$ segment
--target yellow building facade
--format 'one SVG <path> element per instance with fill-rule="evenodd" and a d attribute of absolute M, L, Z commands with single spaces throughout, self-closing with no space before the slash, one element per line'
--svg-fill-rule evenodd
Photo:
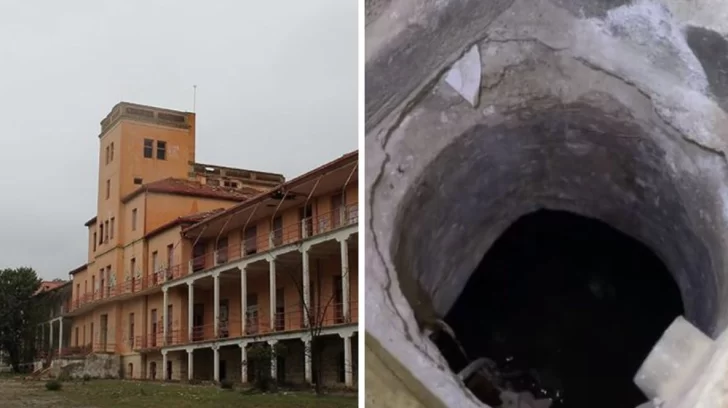
<path fill-rule="evenodd" d="M 88 259 L 84 265 L 71 271 L 71 298 L 64 319 L 70 320 L 70 343 L 60 353 L 67 356 L 101 354 L 118 357 L 119 375 L 131 379 L 176 380 L 252 381 L 255 371 L 247 356 L 248 347 L 277 345 L 278 354 L 271 354 L 270 375 L 284 383 L 321 382 L 355 387 L 357 316 L 358 159 L 355 151 L 287 182 L 280 174 L 195 163 L 195 114 L 120 102 L 101 123 L 97 214 L 85 223 L 88 230 Z"/>

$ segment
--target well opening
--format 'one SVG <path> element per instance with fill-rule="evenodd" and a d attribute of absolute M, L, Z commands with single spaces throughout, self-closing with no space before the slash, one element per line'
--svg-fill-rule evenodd
<path fill-rule="evenodd" d="M 645 398 L 632 381 L 632 377 L 665 328 L 683 311 L 679 288 L 660 259 L 643 244 L 599 221 L 565 212 L 541 210 L 520 218 L 501 235 L 479 264 L 445 320 L 453 329 L 469 356 L 486 356 L 496 363 L 500 385 L 518 392 L 529 391 L 537 397 L 552 398 L 552 408 L 638 406 Z M 439 335 L 437 343 L 453 371 L 460 372 L 468 363 L 449 339 Z"/>
<path fill-rule="evenodd" d="M 539 365 L 537 359 L 556 356 L 559 344 L 572 350 L 559 367 L 551 365 L 541 379 L 550 378 L 550 386 L 570 390 L 575 406 L 588 406 L 578 395 L 591 396 L 588 407 L 601 400 L 593 392 L 612 392 L 617 400 L 602 399 L 607 406 L 628 405 L 640 397 L 631 378 L 668 323 L 681 314 L 706 334 L 714 334 L 719 319 L 720 257 L 715 258 L 712 249 L 721 247 L 708 220 L 720 218 L 704 204 L 716 202 L 713 192 L 700 189 L 702 185 L 683 178 L 689 173 L 681 167 L 694 165 L 684 145 L 659 126 L 641 124 L 623 112 L 609 112 L 588 103 L 530 109 L 497 126 L 476 125 L 444 148 L 411 185 L 399 207 L 391 251 L 402 291 L 419 320 L 433 313 L 449 322 L 473 356 L 497 360 L 512 357 L 511 365 Z M 536 275 L 535 259 L 547 252 L 555 254 L 555 259 L 568 265 Z M 562 316 L 582 302 L 586 305 L 582 315 Z M 466 363 L 450 355 L 449 362 L 455 371 Z M 504 327 L 529 336 L 525 338 L 511 334 L 502 339 Z M 507 249 L 514 240 L 525 247 L 522 252 Z M 607 346 L 610 340 L 627 342 L 626 346 Z M 577 275 L 582 267 L 595 281 Z M 509 271 L 508 262 L 519 263 L 520 267 Z M 587 266 L 567 263 L 581 258 Z M 617 329 L 626 334 L 622 339 L 613 334 Z M 570 252 L 567 243 L 581 250 Z M 562 279 L 561 287 L 551 279 Z"/>

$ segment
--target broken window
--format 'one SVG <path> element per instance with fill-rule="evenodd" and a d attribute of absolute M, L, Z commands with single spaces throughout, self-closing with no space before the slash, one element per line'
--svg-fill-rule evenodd
<path fill-rule="evenodd" d="M 106 199 L 109 199 L 110 197 L 110 181 L 108 178 L 106 181 Z"/>
<path fill-rule="evenodd" d="M 131 230 L 134 231 L 136 230 L 137 220 L 137 210 L 135 207 L 133 210 L 132 208 L 131 221 Z"/>
<path fill-rule="evenodd" d="M 105 151 L 105 164 L 108 164 L 110 160 L 110 147 L 108 146 L 106 146 Z"/>
<path fill-rule="evenodd" d="M 113 141 L 110 145 L 110 151 L 109 158 L 109 162 L 112 162 L 114 159 L 114 145 Z"/>
<path fill-rule="evenodd" d="M 162 160 L 166 160 L 166 142 L 164 141 L 157 141 L 157 159 Z"/>
<path fill-rule="evenodd" d="M 100 225 L 99 241 L 99 245 L 103 244 L 104 234 L 104 226 L 102 222 Z"/>
<path fill-rule="evenodd" d="M 113 241 L 114 235 L 114 229 L 115 217 L 112 217 L 110 221 L 109 230 L 110 239 L 112 239 Z"/>
<path fill-rule="evenodd" d="M 144 146 L 143 150 L 144 158 L 152 158 L 153 156 L 153 140 L 151 139 L 144 139 Z"/>

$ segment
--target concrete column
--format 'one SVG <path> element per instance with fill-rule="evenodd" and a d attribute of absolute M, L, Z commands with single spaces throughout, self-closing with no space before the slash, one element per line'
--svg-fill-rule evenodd
<path fill-rule="evenodd" d="M 213 368 L 214 372 L 213 374 L 213 378 L 215 382 L 219 382 L 220 381 L 219 370 L 219 349 L 217 346 L 213 346 Z"/>
<path fill-rule="evenodd" d="M 214 338 L 217 338 L 219 335 L 219 321 L 220 317 L 219 315 L 220 311 L 219 310 L 220 303 L 219 280 L 219 273 L 213 274 L 214 300 L 213 308 L 214 314 Z"/>
<path fill-rule="evenodd" d="M 277 357 L 275 351 L 275 345 L 277 344 L 278 340 L 269 340 L 268 343 L 270 345 L 271 349 L 271 378 L 275 381 L 277 381 Z"/>
<path fill-rule="evenodd" d="M 191 342 L 193 338 L 193 325 L 194 319 L 193 321 L 194 307 L 194 281 L 187 282 L 188 288 L 188 322 L 187 333 L 188 337 L 187 341 Z"/>
<path fill-rule="evenodd" d="M 353 366 L 352 355 L 351 334 L 340 334 L 344 342 L 344 353 L 345 385 L 348 387 L 353 387 Z"/>
<path fill-rule="evenodd" d="M 302 292 L 304 308 L 303 306 L 304 326 L 308 328 L 311 324 L 311 320 L 309 316 L 311 315 L 315 318 L 318 314 L 314 311 L 310 310 L 310 267 L 308 247 L 302 247 Z"/>
<path fill-rule="evenodd" d="M 168 360 L 166 351 L 162 351 L 162 358 L 161 377 L 163 381 L 167 381 L 167 362 Z"/>
<path fill-rule="evenodd" d="M 188 375 L 188 381 L 192 381 L 194 378 L 194 349 L 188 347 L 187 352 L 187 357 L 188 363 L 187 361 Z"/>
<path fill-rule="evenodd" d="M 270 320 L 269 325 L 270 331 L 273 331 L 275 327 L 276 305 L 276 269 L 275 258 L 269 261 L 269 271 L 270 305 Z"/>
<path fill-rule="evenodd" d="M 247 270 L 244 266 L 241 270 L 241 323 L 241 335 L 246 335 L 247 299 Z"/>
<path fill-rule="evenodd" d="M 163 327 L 163 345 L 168 345 L 168 322 L 167 324 L 169 318 L 168 313 L 168 288 L 163 286 L 163 306 L 162 313 L 163 319 L 162 323 Z M 165 368 L 166 371 L 166 365 Z"/>
<path fill-rule="evenodd" d="M 306 383 L 312 384 L 312 347 L 311 340 L 307 339 L 304 339 L 304 374 Z"/>
<path fill-rule="evenodd" d="M 49 352 L 51 352 L 53 348 L 53 321 L 50 321 L 49 323 L 50 327 L 49 334 Z"/>
<path fill-rule="evenodd" d="M 247 371 L 247 343 L 240 343 L 239 346 L 241 349 L 241 383 L 245 383 L 244 384 L 248 382 Z"/>
<path fill-rule="evenodd" d="M 61 317 L 59 320 L 59 332 L 58 351 L 58 355 L 60 356 L 62 351 L 63 341 L 63 320 Z"/>
<path fill-rule="evenodd" d="M 340 241 L 341 262 L 342 284 L 343 317 L 345 322 L 350 322 L 350 304 L 349 300 L 350 286 L 349 261 L 348 256 L 348 251 L 347 238 Z"/>

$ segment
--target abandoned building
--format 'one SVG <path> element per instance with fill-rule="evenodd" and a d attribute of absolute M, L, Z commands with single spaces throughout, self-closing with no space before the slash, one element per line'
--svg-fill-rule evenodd
<path fill-rule="evenodd" d="M 85 223 L 88 230 L 88 260 L 71 272 L 62 313 L 51 317 L 55 325 L 46 330 L 54 363 L 58 367 L 76 365 L 72 374 L 134 379 L 251 382 L 260 372 L 246 353 L 252 346 L 271 350 L 267 370 L 280 383 L 321 383 L 327 386 L 356 387 L 357 301 L 358 167 L 356 150 L 286 182 L 281 174 L 203 164 L 195 161 L 195 114 L 123 102 L 116 105 L 101 123 L 97 214 Z"/>
<path fill-rule="evenodd" d="M 367 374 L 367 402 L 388 408 L 392 395 L 407 395 L 427 406 L 502 407 L 523 396 L 519 406 L 560 408 L 667 407 L 724 407 L 728 400 L 725 388 L 728 365 L 728 283 L 725 266 L 728 249 L 728 5 L 725 1 L 636 0 L 630 1 L 517 0 L 502 1 L 366 0 L 365 122 L 367 246 L 366 299 L 367 363 L 377 360 L 380 376 Z"/>

